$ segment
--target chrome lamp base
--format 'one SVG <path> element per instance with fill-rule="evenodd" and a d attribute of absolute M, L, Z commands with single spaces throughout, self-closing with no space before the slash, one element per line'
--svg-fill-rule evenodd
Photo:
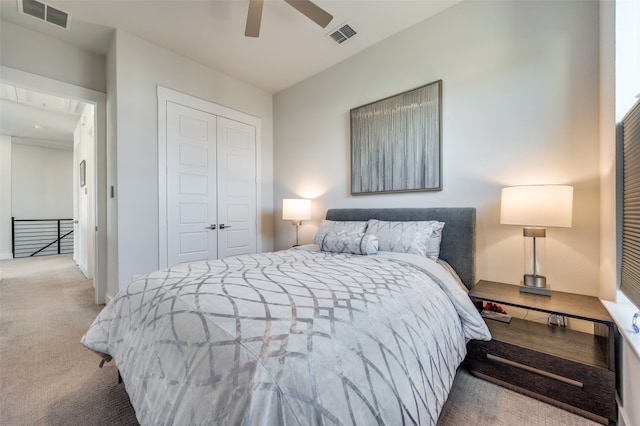
<path fill-rule="evenodd" d="M 524 285 L 527 286 L 542 288 L 546 287 L 546 278 L 545 276 L 530 274 L 525 274 L 524 277 Z"/>
<path fill-rule="evenodd" d="M 551 296 L 551 290 L 546 287 L 546 278 L 545 276 L 529 274 L 524 274 L 524 280 L 523 285 L 521 285 L 519 289 L 521 293 L 528 293 L 542 295 L 547 296 Z"/>

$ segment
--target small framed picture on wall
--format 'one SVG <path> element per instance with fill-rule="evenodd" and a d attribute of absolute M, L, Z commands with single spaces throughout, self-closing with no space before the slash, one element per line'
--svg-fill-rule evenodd
<path fill-rule="evenodd" d="M 83 160 L 80 162 L 79 169 L 79 178 L 80 186 L 83 187 L 86 185 L 86 162 L 87 161 Z"/>

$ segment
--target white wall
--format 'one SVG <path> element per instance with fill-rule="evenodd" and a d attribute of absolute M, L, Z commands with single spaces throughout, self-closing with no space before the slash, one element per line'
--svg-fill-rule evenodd
<path fill-rule="evenodd" d="M 116 120 L 112 123 L 116 131 L 115 148 L 111 148 L 117 157 L 116 185 L 118 232 L 117 236 L 118 254 L 118 280 L 120 289 L 130 282 L 135 275 L 147 273 L 158 268 L 158 176 L 157 103 L 156 89 L 159 85 L 213 102 L 260 118 L 262 122 L 261 156 L 258 160 L 260 165 L 262 190 L 262 205 L 257 207 L 262 219 L 261 235 L 263 251 L 272 250 L 272 200 L 273 140 L 272 95 L 198 64 L 122 31 L 117 31 L 108 59 L 109 65 L 108 72 L 115 72 L 115 76 L 108 75 L 110 98 L 114 95 L 112 91 L 115 86 L 115 105 Z"/>
<path fill-rule="evenodd" d="M 523 245 L 521 228 L 499 225 L 500 187 L 531 183 L 557 183 L 575 186 L 573 227 L 548 229 L 546 245 L 548 279 L 553 289 L 597 295 L 599 266 L 598 61 L 598 2 L 471 1 L 458 4 L 275 96 L 275 178 L 274 201 L 279 209 L 282 197 L 303 196 L 313 198 L 313 222 L 301 226 L 301 242 L 309 242 L 328 207 L 379 207 L 470 206 L 478 208 L 477 278 L 517 283 L 523 274 Z M 436 192 L 359 196 L 349 196 L 349 109 L 439 79 L 443 79 L 443 191 Z M 293 231 L 289 222 L 276 220 L 276 248 L 290 246 Z"/>
<path fill-rule="evenodd" d="M 105 92 L 105 61 L 103 57 L 80 48 L 6 21 L 0 21 L 0 65 L 20 70 L 102 92 Z"/>
<path fill-rule="evenodd" d="M 11 191 L 11 172 L 12 138 L 7 135 L 0 135 L 0 260 L 13 258 L 12 247 Z"/>
<path fill-rule="evenodd" d="M 600 99 L 599 135 L 600 141 L 600 242 L 600 298 L 608 300 L 615 300 L 617 285 L 617 246 L 616 223 L 616 122 L 615 114 L 616 96 L 615 34 L 616 30 L 615 17 L 615 3 L 607 0 L 600 0 Z"/>
<path fill-rule="evenodd" d="M 12 215 L 17 219 L 73 219 L 73 179 L 72 175 L 73 159 L 72 151 L 45 148 L 18 143 L 14 142 L 12 148 Z"/>
<path fill-rule="evenodd" d="M 0 65 L 9 68 L 48 78 L 52 81 L 61 82 L 93 90 L 104 92 L 106 87 L 105 82 L 105 58 L 80 48 L 8 22 L 0 20 Z M 59 87 L 62 85 L 48 84 L 46 88 Z M 4 68 L 1 78 L 7 78 Z M 39 90 L 45 90 L 42 88 L 30 87 Z M 66 91 L 64 95 L 71 96 Z M 67 217 L 72 217 L 71 211 Z"/>

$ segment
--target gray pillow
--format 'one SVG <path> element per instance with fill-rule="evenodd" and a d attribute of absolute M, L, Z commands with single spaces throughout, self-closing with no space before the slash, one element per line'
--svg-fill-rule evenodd
<path fill-rule="evenodd" d="M 340 233 L 338 232 L 364 233 L 367 226 L 367 221 L 339 221 L 323 220 L 314 238 L 313 243 L 320 246 L 325 235 L 329 232 L 333 232 Z"/>
<path fill-rule="evenodd" d="M 442 232 L 445 223 L 437 221 L 382 221 L 374 219 L 370 219 L 365 232 L 371 234 L 378 236 L 379 245 L 378 250 L 383 251 L 400 252 L 416 254 L 435 260 L 439 257 Z"/>
<path fill-rule="evenodd" d="M 320 245 L 321 250 L 336 253 L 349 253 L 361 255 L 369 255 L 376 254 L 378 250 L 378 240 L 376 236 L 372 234 L 343 232 L 329 232 L 324 235 Z"/>

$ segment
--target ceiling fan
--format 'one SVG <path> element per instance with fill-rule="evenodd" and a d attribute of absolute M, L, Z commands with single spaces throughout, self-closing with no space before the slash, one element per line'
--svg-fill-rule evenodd
<path fill-rule="evenodd" d="M 306 16 L 324 29 L 333 19 L 333 16 L 310 1 L 308 0 L 286 0 L 284 1 Z M 246 24 L 245 36 L 252 37 L 258 37 L 260 30 L 262 12 L 264 0 L 250 0 Z"/>

